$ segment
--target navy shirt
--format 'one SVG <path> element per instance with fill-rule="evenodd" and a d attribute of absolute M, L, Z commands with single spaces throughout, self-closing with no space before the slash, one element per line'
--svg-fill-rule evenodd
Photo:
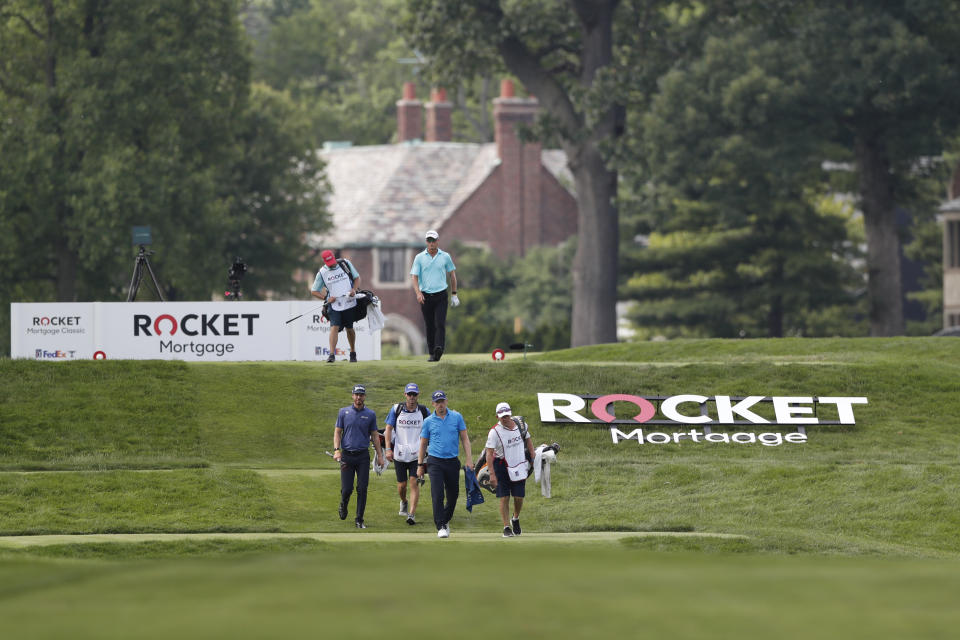
<path fill-rule="evenodd" d="M 351 405 L 340 409 L 335 427 L 343 430 L 340 446 L 345 450 L 367 450 L 371 441 L 371 434 L 377 431 L 377 419 L 375 413 L 366 407 L 359 411 Z"/>

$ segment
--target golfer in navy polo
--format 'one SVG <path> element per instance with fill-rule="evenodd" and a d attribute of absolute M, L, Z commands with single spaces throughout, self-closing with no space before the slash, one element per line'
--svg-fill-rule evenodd
<path fill-rule="evenodd" d="M 340 463 L 341 473 L 341 499 L 339 505 L 338 514 L 341 520 L 346 519 L 349 500 L 353 491 L 355 475 L 357 494 L 355 526 L 365 530 L 364 517 L 370 466 L 369 444 L 373 440 L 378 465 L 383 466 L 384 462 L 377 425 L 377 418 L 373 411 L 365 407 L 365 386 L 355 385 L 352 391 L 353 404 L 339 410 L 334 432 L 334 458 Z"/>
<path fill-rule="evenodd" d="M 438 390 L 433 393 L 432 397 L 434 412 L 425 419 L 421 431 L 417 474 L 418 478 L 423 478 L 425 468 L 430 478 L 434 520 L 440 538 L 447 538 L 450 534 L 450 523 L 459 494 L 460 463 L 458 457 L 460 443 L 462 443 L 466 457 L 466 466 L 473 468 L 471 447 L 465 422 L 461 414 L 447 407 L 447 399 L 444 391 Z"/>

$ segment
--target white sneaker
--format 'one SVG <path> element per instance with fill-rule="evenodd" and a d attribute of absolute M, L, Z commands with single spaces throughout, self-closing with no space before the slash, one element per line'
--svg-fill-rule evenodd
<path fill-rule="evenodd" d="M 408 503 L 405 501 L 401 501 L 400 511 L 399 509 L 398 515 L 403 516 L 407 516 L 409 515 L 408 510 Z"/>
<path fill-rule="evenodd" d="M 448 526 L 444 525 L 438 531 L 438 538 L 448 538 L 450 534 Z"/>

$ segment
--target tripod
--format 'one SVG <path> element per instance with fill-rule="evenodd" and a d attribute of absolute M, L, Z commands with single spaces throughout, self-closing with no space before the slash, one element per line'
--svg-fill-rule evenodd
<path fill-rule="evenodd" d="M 164 301 L 162 293 L 156 277 L 149 260 L 149 256 L 154 253 L 151 251 L 147 251 L 142 243 L 139 247 L 139 251 L 135 259 L 135 264 L 126 302 L 131 302 L 135 300 L 143 275 L 143 269 L 145 265 L 153 283 L 155 290 L 160 301 Z"/>

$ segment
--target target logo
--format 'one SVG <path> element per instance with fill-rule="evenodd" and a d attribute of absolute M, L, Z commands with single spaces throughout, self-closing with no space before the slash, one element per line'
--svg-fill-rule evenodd
<path fill-rule="evenodd" d="M 497 348 L 492 353 L 492 357 L 494 361 L 503 361 L 505 358 L 505 353 L 503 349 Z"/>

